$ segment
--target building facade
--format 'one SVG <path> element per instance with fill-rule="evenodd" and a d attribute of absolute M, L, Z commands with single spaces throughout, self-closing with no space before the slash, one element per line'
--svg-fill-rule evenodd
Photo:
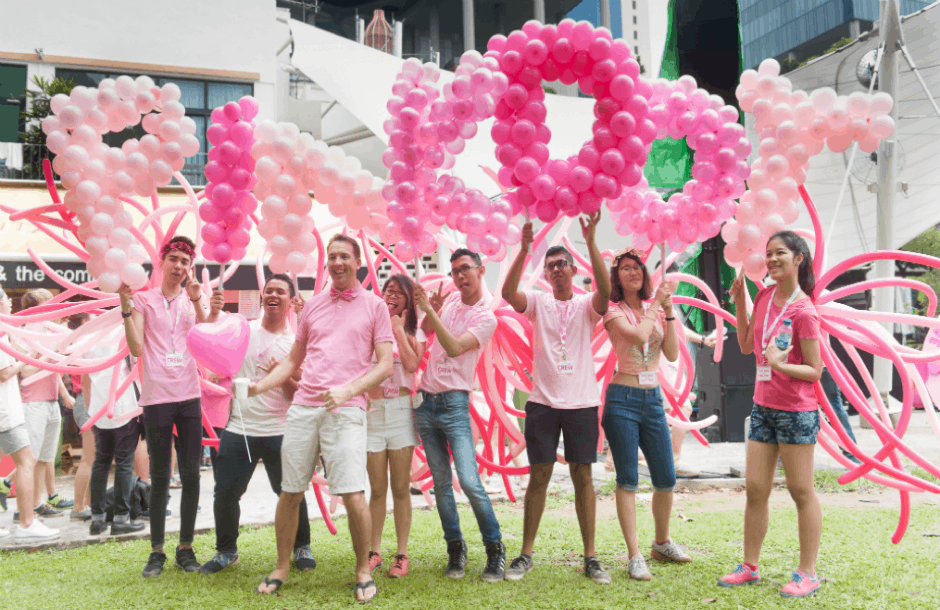
<path fill-rule="evenodd" d="M 744 64 L 745 68 L 755 67 L 766 58 L 775 58 L 781 61 L 788 59 L 803 61 L 810 57 L 824 53 L 832 44 L 846 37 L 857 38 L 860 33 L 871 30 L 874 23 L 879 20 L 880 0 L 739 0 Z M 934 0 L 899 0 L 899 8 L 902 16 L 914 13 L 932 4 Z"/>

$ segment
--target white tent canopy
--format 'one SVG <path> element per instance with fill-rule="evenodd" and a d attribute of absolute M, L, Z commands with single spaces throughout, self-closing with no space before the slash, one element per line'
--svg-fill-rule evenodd
<path fill-rule="evenodd" d="M 900 62 L 898 100 L 899 119 L 896 134 L 905 157 L 898 174 L 898 182 L 907 185 L 907 190 L 896 197 L 893 249 L 899 248 L 940 221 L 940 157 L 937 153 L 940 122 L 913 72 L 902 58 Z M 828 249 L 830 266 L 855 255 L 876 250 L 877 214 L 877 194 L 868 191 L 868 185 L 877 182 L 878 172 L 870 156 L 858 151 L 851 171 L 856 170 L 850 178 Z M 832 87 L 841 95 L 867 90 L 856 77 L 856 69 L 863 55 L 878 48 L 879 34 L 877 29 L 836 52 L 823 57 L 787 74 L 796 89 L 810 91 L 823 87 Z M 936 35 L 940 26 L 940 2 L 901 20 L 907 47 L 934 98 L 940 95 L 940 50 Z M 832 153 L 827 148 L 812 159 L 805 185 L 819 211 L 824 231 L 828 232 L 851 151 Z M 797 227 L 812 230 L 808 214 L 802 212 Z"/>

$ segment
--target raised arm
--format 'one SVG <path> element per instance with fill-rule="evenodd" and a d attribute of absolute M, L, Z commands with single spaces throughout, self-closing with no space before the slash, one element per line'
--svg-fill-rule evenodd
<path fill-rule="evenodd" d="M 582 230 L 582 234 L 587 244 L 596 286 L 596 290 L 592 299 L 592 306 L 597 313 L 602 316 L 607 312 L 611 290 L 611 284 L 609 275 L 595 241 L 595 229 L 601 217 L 601 212 L 597 211 L 586 219 L 579 218 Z"/>
<path fill-rule="evenodd" d="M 205 321 L 208 323 L 213 323 L 218 320 L 224 307 L 225 301 L 224 293 L 219 290 L 215 290 L 210 299 L 210 309 L 209 314 Z M 201 303 L 196 303 L 197 309 L 201 309 Z"/>
<path fill-rule="evenodd" d="M 734 281 L 729 291 L 729 295 L 735 305 L 737 322 L 737 336 L 741 353 L 745 355 L 753 353 L 754 349 L 754 342 L 753 329 L 747 312 L 746 295 L 746 288 L 743 265 L 741 271 Z"/>
<path fill-rule="evenodd" d="M 667 282 L 663 282 L 660 286 L 668 291 L 662 302 L 662 307 L 665 313 L 666 320 L 665 323 L 662 351 L 669 362 L 674 362 L 678 359 L 680 336 L 682 326 L 676 323 L 675 314 L 672 303 L 671 298 L 672 285 Z"/>
<path fill-rule="evenodd" d="M 341 407 L 353 397 L 365 393 L 378 386 L 392 374 L 393 360 L 392 342 L 375 343 L 374 349 L 377 359 L 377 365 L 371 369 L 367 373 L 355 380 L 345 385 L 328 389 L 321 396 L 325 406 L 330 412 Z"/>
<path fill-rule="evenodd" d="M 0 383 L 4 383 L 19 374 L 21 370 L 25 367 L 25 363 L 21 361 L 16 361 L 15 363 L 0 370 Z"/>
<path fill-rule="evenodd" d="M 129 317 L 125 317 L 123 321 L 126 339 L 130 353 L 135 357 L 140 357 L 143 352 L 143 331 L 144 321 L 143 314 L 134 308 L 132 300 L 133 296 L 132 289 L 126 284 L 121 284 L 118 293 L 120 298 L 122 314 L 132 313 Z"/>
<path fill-rule="evenodd" d="M 531 246 L 534 241 L 532 223 L 527 221 L 523 226 L 519 252 L 514 259 L 502 288 L 501 295 L 517 312 L 522 313 L 527 309 L 527 296 L 518 289 L 527 256 L 531 250 Z"/>
<path fill-rule="evenodd" d="M 257 382 L 249 385 L 249 395 L 254 396 L 263 393 L 283 384 L 299 369 L 306 355 L 306 346 L 299 342 L 295 341 L 290 352 L 287 357 L 275 366 L 264 378 Z"/>
<path fill-rule="evenodd" d="M 190 268 L 189 277 L 187 281 L 185 289 L 188 297 L 194 306 L 196 321 L 198 323 L 203 323 L 207 321 L 207 314 L 202 302 L 201 284 L 196 280 L 194 266 Z M 223 301 L 224 304 L 224 296 Z"/>
<path fill-rule="evenodd" d="M 434 332 L 441 345 L 449 357 L 455 358 L 469 351 L 479 348 L 480 344 L 476 337 L 470 332 L 465 332 L 459 337 L 455 337 L 444 325 L 438 314 L 431 305 L 423 288 L 419 285 L 415 289 L 415 297 L 417 305 L 426 314 L 425 321 Z"/>

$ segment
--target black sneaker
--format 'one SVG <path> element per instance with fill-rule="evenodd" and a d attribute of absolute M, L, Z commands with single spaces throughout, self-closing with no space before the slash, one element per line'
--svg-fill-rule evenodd
<path fill-rule="evenodd" d="M 110 534 L 113 536 L 139 532 L 146 528 L 146 524 L 135 521 L 126 521 L 124 522 L 115 522 L 112 524 Z"/>
<path fill-rule="evenodd" d="M 143 577 L 154 577 L 161 574 L 167 558 L 165 554 L 161 551 L 152 551 L 144 568 L 142 574 Z"/>
<path fill-rule="evenodd" d="M 230 565 L 235 564 L 239 562 L 239 557 L 237 553 L 217 553 L 212 559 L 201 566 L 200 573 L 209 575 L 218 573 Z"/>
<path fill-rule="evenodd" d="M 305 545 L 294 549 L 292 557 L 294 562 L 294 567 L 300 571 L 308 571 L 316 568 L 316 562 L 313 556 L 309 545 Z"/>
<path fill-rule="evenodd" d="M 611 578 L 608 572 L 604 570 L 599 561 L 594 557 L 589 557 L 584 560 L 584 575 L 597 584 L 611 584 Z"/>
<path fill-rule="evenodd" d="M 186 547 L 178 546 L 176 550 L 175 565 L 187 572 L 196 572 L 201 568 L 201 564 L 197 560 L 192 547 Z"/>
<path fill-rule="evenodd" d="M 523 554 L 521 554 L 512 561 L 507 569 L 506 569 L 504 578 L 511 581 L 520 580 L 533 568 L 533 560 L 531 556 Z"/>
<path fill-rule="evenodd" d="M 104 533 L 108 530 L 108 525 L 106 521 L 102 520 L 92 520 L 90 525 L 89 532 L 90 535 L 95 536 L 100 535 Z"/>
<path fill-rule="evenodd" d="M 465 540 L 449 541 L 447 550 L 449 559 L 445 571 L 445 575 L 450 578 L 458 579 L 463 577 L 465 573 L 465 568 L 467 561 L 467 546 Z"/>
<path fill-rule="evenodd" d="M 62 516 L 63 512 L 47 504 L 44 504 L 34 510 L 35 515 L 43 517 L 55 517 Z"/>
<path fill-rule="evenodd" d="M 487 582 L 497 582 L 504 579 L 504 575 L 506 548 L 504 544 L 500 541 L 486 543 L 487 562 L 481 576 L 482 579 Z"/>

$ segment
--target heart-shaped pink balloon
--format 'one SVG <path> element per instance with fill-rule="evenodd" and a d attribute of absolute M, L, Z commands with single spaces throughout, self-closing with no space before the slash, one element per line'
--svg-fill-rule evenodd
<path fill-rule="evenodd" d="M 239 314 L 228 314 L 215 323 L 198 324 L 189 331 L 186 339 L 187 347 L 198 364 L 221 377 L 232 377 L 240 368 L 248 348 L 250 333 L 247 319 Z"/>

